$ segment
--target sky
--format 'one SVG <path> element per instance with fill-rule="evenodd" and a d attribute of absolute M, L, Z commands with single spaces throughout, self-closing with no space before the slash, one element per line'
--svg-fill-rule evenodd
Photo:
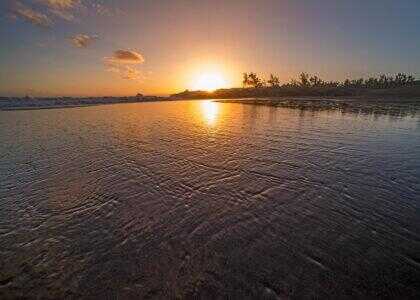
<path fill-rule="evenodd" d="M 90 0 L 23 0 L 17 1 L 1 0 L 0 8 L 0 96 L 90 96 L 150 94 L 165 95 L 192 88 L 202 74 L 221 74 L 226 87 L 240 87 L 243 72 L 255 71 L 265 76 L 275 72 L 284 83 L 302 72 L 317 74 L 327 81 L 401 72 L 420 77 L 420 0 L 258 0 Z"/>

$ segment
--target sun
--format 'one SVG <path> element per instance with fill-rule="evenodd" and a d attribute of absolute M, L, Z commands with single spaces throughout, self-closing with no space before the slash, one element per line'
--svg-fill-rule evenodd
<path fill-rule="evenodd" d="M 196 76 L 193 83 L 192 88 L 195 90 L 199 90 L 212 92 L 213 91 L 221 88 L 226 87 L 226 81 L 221 73 L 217 72 L 210 72 L 206 73 L 202 73 Z"/>

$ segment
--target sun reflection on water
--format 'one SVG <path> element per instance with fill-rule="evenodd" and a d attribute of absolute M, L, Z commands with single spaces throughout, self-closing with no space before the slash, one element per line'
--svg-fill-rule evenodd
<path fill-rule="evenodd" d="M 201 104 L 201 110 L 203 117 L 204 121 L 209 125 L 214 125 L 217 121 L 219 113 L 219 104 L 208 100 L 207 101 L 203 101 Z"/>

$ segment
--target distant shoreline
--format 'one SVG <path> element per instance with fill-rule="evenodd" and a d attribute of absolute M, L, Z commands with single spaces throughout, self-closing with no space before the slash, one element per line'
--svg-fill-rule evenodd
<path fill-rule="evenodd" d="M 143 103 L 152 102 L 169 101 L 168 97 L 160 97 L 150 96 L 148 97 L 109 97 L 87 98 L 42 98 L 38 99 L 34 98 L 6 98 L 4 97 L 0 99 L 0 111 L 34 110 L 45 109 L 52 109 L 71 108 L 86 107 L 102 105 L 120 104 L 129 103 Z"/>
<path fill-rule="evenodd" d="M 14 98 L 0 97 L 0 111 L 6 111 L 71 108 L 130 103 L 167 102 L 190 100 L 213 100 L 224 103 L 236 103 L 283 107 L 315 110 L 330 109 L 351 110 L 355 111 L 364 110 L 372 110 L 374 106 L 376 111 L 385 110 L 404 109 L 408 106 L 417 108 L 420 104 L 420 85 L 407 87 L 387 89 L 354 89 L 332 88 L 289 89 L 257 88 L 221 89 L 214 92 L 194 91 L 187 91 L 166 97 L 148 96 L 120 97 L 62 98 L 42 98 L 36 99 L 27 97 L 23 98 Z"/>

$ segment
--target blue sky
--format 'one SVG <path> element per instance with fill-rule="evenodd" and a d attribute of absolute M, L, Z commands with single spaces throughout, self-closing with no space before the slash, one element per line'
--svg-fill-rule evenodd
<path fill-rule="evenodd" d="M 230 86 L 239 86 L 242 72 L 255 71 L 265 75 L 276 72 L 283 82 L 303 71 L 317 74 L 328 80 L 388 73 L 405 72 L 420 77 L 420 0 L 393 1 L 389 0 L 352 1 L 312 0 L 267 0 L 253 1 L 243 0 L 183 1 L 171 0 L 127 1 L 63 0 L 0 1 L 0 95 L 25 95 L 44 96 L 67 95 L 130 95 L 139 92 L 151 94 L 166 94 L 189 88 L 198 73 L 216 69 L 225 77 Z"/>

